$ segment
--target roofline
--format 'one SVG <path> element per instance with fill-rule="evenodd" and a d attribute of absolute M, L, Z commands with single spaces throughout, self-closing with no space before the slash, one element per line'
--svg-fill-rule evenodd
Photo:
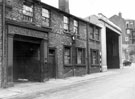
<path fill-rule="evenodd" d="M 108 24 L 117 30 L 121 33 L 122 33 L 122 30 L 116 25 L 112 22 L 106 17 L 102 14 L 100 14 L 102 13 L 98 14 L 99 20 L 100 20 Z"/>
<path fill-rule="evenodd" d="M 88 21 L 82 18 L 80 18 L 76 16 L 69 13 L 63 11 L 55 7 L 49 5 L 40 1 L 39 2 L 40 4 L 44 6 L 48 6 L 48 7 L 58 11 L 59 12 L 63 13 L 72 17 L 80 20 L 84 22 L 85 22 L 90 25 L 94 25 L 100 28 L 101 28 L 101 27 L 92 23 L 91 23 Z"/>

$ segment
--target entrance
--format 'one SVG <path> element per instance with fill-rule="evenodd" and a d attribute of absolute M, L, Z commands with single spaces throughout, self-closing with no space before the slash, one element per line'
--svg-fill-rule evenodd
<path fill-rule="evenodd" d="M 40 43 L 34 43 L 29 41 L 18 39 L 19 40 L 14 39 L 13 46 L 14 44 L 13 49 L 13 80 L 16 81 L 40 81 L 41 79 L 41 66 L 40 57 L 41 59 L 40 54 Z"/>
<path fill-rule="evenodd" d="M 56 78 L 56 67 L 55 63 L 56 65 L 55 56 L 55 49 L 49 49 L 49 57 L 48 62 L 49 74 L 49 78 Z"/>
<path fill-rule="evenodd" d="M 119 52 L 119 35 L 113 31 L 107 28 L 106 34 L 106 38 L 107 52 L 107 67 L 108 69 L 115 68 L 120 68 Z"/>

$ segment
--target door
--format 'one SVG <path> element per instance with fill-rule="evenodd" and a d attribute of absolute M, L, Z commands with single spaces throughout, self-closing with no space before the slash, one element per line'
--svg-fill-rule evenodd
<path fill-rule="evenodd" d="M 55 49 L 49 49 L 49 55 L 48 62 L 49 74 L 49 78 L 55 78 L 56 76 L 56 67 L 55 54 Z"/>

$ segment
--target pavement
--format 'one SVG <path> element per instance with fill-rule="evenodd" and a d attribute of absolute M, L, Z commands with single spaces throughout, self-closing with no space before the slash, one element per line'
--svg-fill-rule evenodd
<path fill-rule="evenodd" d="M 33 82 L 21 83 L 17 84 L 17 83 L 13 86 L 15 87 L 12 87 L 4 89 L 1 88 L 0 91 L 0 99 L 12 99 L 10 98 L 14 99 L 14 97 L 19 97 L 23 96 L 32 95 L 42 92 L 47 92 L 56 91 L 63 88 L 70 86 L 74 84 L 80 83 L 88 80 L 92 80 L 100 77 L 104 77 L 110 75 L 115 74 L 119 71 L 123 69 L 110 69 L 112 70 L 109 70 L 106 72 L 93 73 L 93 74 L 86 75 L 79 77 L 71 77 L 63 79 L 52 79 L 48 81 L 43 83 Z M 126 67 L 122 68 L 124 69 L 127 68 L 131 68 L 131 65 L 130 67 L 128 66 Z"/>

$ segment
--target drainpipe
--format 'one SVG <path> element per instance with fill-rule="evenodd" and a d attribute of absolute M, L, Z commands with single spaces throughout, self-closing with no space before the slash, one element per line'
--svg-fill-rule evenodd
<path fill-rule="evenodd" d="M 87 36 L 86 40 L 87 38 L 86 42 L 87 54 L 87 68 L 86 71 L 87 69 L 87 74 L 90 74 L 90 66 L 89 62 L 90 64 L 89 60 L 90 62 L 89 51 L 89 23 L 87 23 L 86 26 L 86 32 Z"/>
<path fill-rule="evenodd" d="M 5 54 L 4 50 L 5 50 L 4 48 L 5 44 L 5 0 L 2 0 L 2 73 L 1 71 L 2 75 L 2 81 L 1 85 L 4 89 L 6 86 L 6 77 L 7 79 L 6 75 L 6 71 L 5 60 Z"/>

